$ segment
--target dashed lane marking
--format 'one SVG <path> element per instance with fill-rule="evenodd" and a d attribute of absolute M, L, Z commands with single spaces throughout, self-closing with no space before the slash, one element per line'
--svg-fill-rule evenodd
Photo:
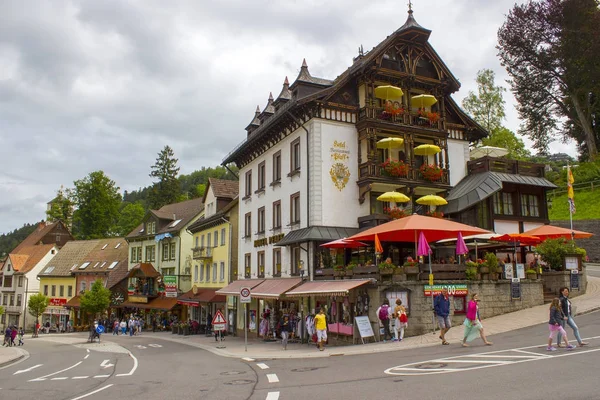
<path fill-rule="evenodd" d="M 78 376 L 70 378 L 76 380 L 81 379 L 86 379 L 90 377 L 88 376 Z"/>
<path fill-rule="evenodd" d="M 269 369 L 269 366 L 264 363 L 257 363 L 257 366 L 260 368 L 264 370 L 265 369 Z"/>
<path fill-rule="evenodd" d="M 253 359 L 248 357 L 245 357 L 241 359 L 248 362 L 252 362 L 256 360 Z"/>
<path fill-rule="evenodd" d="M 266 375 L 269 383 L 275 383 L 279 382 L 279 379 L 276 374 L 268 374 Z"/>
<path fill-rule="evenodd" d="M 535 345 L 526 347 L 473 354 L 467 354 L 450 357 L 433 359 L 412 363 L 390 368 L 383 372 L 390 375 L 401 375 L 405 376 L 418 375 L 427 375 L 457 372 L 464 372 L 478 369 L 503 366 L 533 361 L 546 360 L 561 357 L 573 356 L 600 351 L 600 348 L 594 348 L 587 350 L 583 350 L 579 348 L 558 353 L 545 354 L 546 350 L 544 346 Z M 600 335 L 595 337 L 586 338 L 583 340 L 590 340 L 599 339 Z M 528 351 L 536 348 L 537 351 Z"/>
<path fill-rule="evenodd" d="M 164 347 L 162 345 L 158 344 L 148 344 L 149 347 L 158 348 Z"/>
<path fill-rule="evenodd" d="M 65 380 L 69 379 L 67 378 L 69 377 L 54 377 L 56 378 L 51 378 L 52 381 Z"/>
<path fill-rule="evenodd" d="M 111 376 L 108 374 L 104 374 L 102 375 L 96 375 L 92 378 L 106 378 Z"/>
<path fill-rule="evenodd" d="M 112 386 L 113 386 L 113 384 L 109 384 L 96 390 L 80 396 L 72 399 L 70 400 L 79 400 L 104 390 Z"/>
<path fill-rule="evenodd" d="M 88 354 L 83 358 L 86 359 L 89 357 L 89 354 Z"/>
<path fill-rule="evenodd" d="M 35 379 L 29 380 L 30 382 L 42 380 L 51 376 L 57 375 L 68 370 L 72 369 L 76 367 L 82 363 L 82 361 L 80 361 L 75 364 L 69 367 L 59 371 L 40 377 Z"/>
<path fill-rule="evenodd" d="M 280 392 L 268 392 L 266 399 L 267 400 L 278 400 L 279 398 Z"/>
<path fill-rule="evenodd" d="M 43 365 L 44 364 L 37 364 L 39 365 L 35 365 L 26 369 L 21 370 L 14 372 L 13 376 L 14 375 L 15 375 L 23 373 L 32 371 L 34 369 L 39 367 Z"/>

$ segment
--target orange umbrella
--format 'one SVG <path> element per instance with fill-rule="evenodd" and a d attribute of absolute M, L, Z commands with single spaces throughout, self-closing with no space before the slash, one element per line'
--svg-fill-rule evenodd
<path fill-rule="evenodd" d="M 443 219 L 414 214 L 407 217 L 391 221 L 356 234 L 348 239 L 357 240 L 374 241 L 377 234 L 379 240 L 388 242 L 407 242 L 416 243 L 416 238 L 419 232 L 423 232 L 429 242 L 433 242 L 444 239 L 457 238 L 459 231 L 465 236 L 479 234 L 486 234 L 491 232 L 483 229 Z"/>
<path fill-rule="evenodd" d="M 491 241 L 505 242 L 518 243 L 525 246 L 530 245 L 535 245 L 540 243 L 544 240 L 537 236 L 528 235 L 523 233 L 514 233 L 510 234 L 506 234 L 499 236 L 495 236 L 490 238 Z"/>
<path fill-rule="evenodd" d="M 578 239 L 588 238 L 594 235 L 592 233 L 568 229 L 554 226 L 550 225 L 544 225 L 539 227 L 529 230 L 523 233 L 524 234 L 535 236 L 541 239 L 556 238 L 562 238 L 569 239 L 573 238 Z"/>
<path fill-rule="evenodd" d="M 380 241 L 377 234 L 375 234 L 374 243 L 375 241 L 375 251 L 378 253 L 383 253 L 383 249 Z"/>

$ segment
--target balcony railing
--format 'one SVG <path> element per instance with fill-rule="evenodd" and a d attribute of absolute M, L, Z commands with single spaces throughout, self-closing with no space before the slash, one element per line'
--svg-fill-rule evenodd
<path fill-rule="evenodd" d="M 438 184 L 449 185 L 449 173 L 448 169 L 442 168 L 442 175 L 440 179 L 434 180 L 429 180 L 424 178 L 418 168 L 409 167 L 409 168 L 405 176 L 392 176 L 385 171 L 381 166 L 381 163 L 369 161 L 360 165 L 359 168 L 359 179 L 372 178 L 383 178 L 391 183 L 414 182 L 416 181 L 421 182 L 428 182 L 431 184 Z"/>
<path fill-rule="evenodd" d="M 501 158 L 487 157 L 488 156 L 482 158 L 470 161 L 467 164 L 469 174 L 489 171 L 494 172 L 513 174 L 535 177 L 544 177 L 544 165 L 529 162 L 506 159 Z"/>
<path fill-rule="evenodd" d="M 398 113 L 388 112 L 382 107 L 365 107 L 360 109 L 359 114 L 359 121 L 368 119 L 377 120 L 394 124 L 417 126 L 438 130 L 444 130 L 444 125 L 442 119 L 432 119 L 422 116 L 415 112 L 410 111 L 396 112 Z"/>
<path fill-rule="evenodd" d="M 212 247 L 196 247 L 192 249 L 193 255 L 193 259 L 197 260 L 198 259 L 208 259 L 212 258 Z"/>

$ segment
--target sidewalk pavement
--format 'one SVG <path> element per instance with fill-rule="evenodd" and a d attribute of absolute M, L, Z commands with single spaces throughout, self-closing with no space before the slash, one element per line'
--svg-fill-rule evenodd
<path fill-rule="evenodd" d="M 227 336 L 220 346 L 215 340 L 213 336 L 209 337 L 202 335 L 181 336 L 163 332 L 159 333 L 143 331 L 141 337 L 181 343 L 206 350 L 219 356 L 235 358 L 270 359 L 301 358 L 317 358 L 335 356 L 368 354 L 395 351 L 440 345 L 439 332 L 404 338 L 402 342 L 373 343 L 342 346 L 328 346 L 325 351 L 318 351 L 313 344 L 300 344 L 290 343 L 287 350 L 283 350 L 280 341 L 274 342 L 266 342 L 255 339 L 249 339 L 246 352 L 243 337 L 237 337 Z M 528 327 L 548 322 L 548 304 L 534 307 L 482 320 L 487 336 L 493 340 L 493 335 Z M 580 315 L 600 309 L 600 278 L 588 276 L 587 294 L 570 299 Z M 29 354 L 24 349 L 0 347 L 0 367 L 15 362 Z M 87 346 L 81 334 L 54 334 L 44 335 L 43 339 L 47 340 Z M 450 330 L 446 337 L 449 342 L 456 345 L 462 340 L 463 329 L 461 325 Z M 94 350 L 114 351 L 114 347 L 121 347 L 110 341 L 112 334 L 105 334 L 102 338 L 102 346 L 107 349 L 94 348 Z"/>
<path fill-rule="evenodd" d="M 283 350 L 280 341 L 274 342 L 266 342 L 254 339 L 248 341 L 247 351 L 245 351 L 244 338 L 227 336 L 222 344 L 225 348 L 219 348 L 213 337 L 208 337 L 201 335 L 182 336 L 163 333 L 142 332 L 143 337 L 156 337 L 163 340 L 182 343 L 204 349 L 220 356 L 236 358 L 268 359 L 299 358 L 314 358 L 334 356 L 367 354 L 394 351 L 440 345 L 439 330 L 435 334 L 429 333 L 418 336 L 408 337 L 401 342 L 375 343 L 327 347 L 325 351 L 318 351 L 313 344 L 288 344 L 288 350 Z M 493 335 L 528 327 L 548 322 L 548 304 L 538 306 L 482 320 L 487 335 L 493 342 Z M 600 278 L 588 276 L 587 294 L 570 299 L 575 307 L 578 314 L 584 314 L 600 309 Z M 450 330 L 446 337 L 450 343 L 458 345 L 462 340 L 463 330 L 461 325 Z"/>

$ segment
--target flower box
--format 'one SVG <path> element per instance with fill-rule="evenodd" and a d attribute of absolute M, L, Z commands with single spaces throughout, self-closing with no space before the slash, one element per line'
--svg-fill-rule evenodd
<path fill-rule="evenodd" d="M 398 219 L 406 217 L 408 215 L 404 209 L 397 207 L 384 207 L 383 211 L 393 219 Z"/>
<path fill-rule="evenodd" d="M 409 169 L 409 165 L 400 160 L 396 160 L 388 159 L 380 165 L 384 174 L 388 176 L 401 177 L 406 177 L 408 173 Z"/>
<path fill-rule="evenodd" d="M 422 178 L 431 182 L 439 181 L 443 175 L 443 169 L 438 166 L 434 164 L 424 164 L 419 168 Z"/>

